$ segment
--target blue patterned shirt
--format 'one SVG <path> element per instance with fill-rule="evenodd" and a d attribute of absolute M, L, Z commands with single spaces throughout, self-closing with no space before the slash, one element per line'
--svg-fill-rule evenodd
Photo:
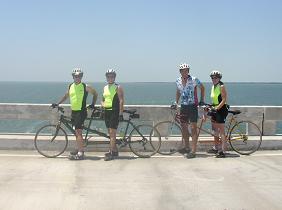
<path fill-rule="evenodd" d="M 180 93 L 181 105 L 185 105 L 198 104 L 197 87 L 201 85 L 201 83 L 199 79 L 195 77 L 189 75 L 185 86 L 182 85 L 182 77 L 179 77 L 176 81 L 176 86 Z"/>

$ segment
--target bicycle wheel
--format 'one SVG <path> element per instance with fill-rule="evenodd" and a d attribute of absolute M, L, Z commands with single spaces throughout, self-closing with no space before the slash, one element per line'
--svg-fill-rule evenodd
<path fill-rule="evenodd" d="M 35 147 L 38 152 L 42 155 L 46 157 L 51 158 L 56 157 L 60 155 L 65 151 L 68 144 L 68 140 L 66 132 L 60 127 L 56 125 L 46 125 L 39 129 L 36 134 L 34 140 Z"/>
<path fill-rule="evenodd" d="M 129 136 L 129 146 L 132 152 L 136 155 L 143 158 L 147 158 L 150 157 L 158 152 L 159 148 L 160 148 L 161 140 L 160 136 L 158 132 L 153 126 L 149 125 L 140 125 L 138 126 L 132 130 Z"/>
<path fill-rule="evenodd" d="M 244 155 L 248 155 L 253 153 L 258 150 L 261 144 L 262 140 L 262 134 L 258 126 L 254 123 L 250 121 L 241 121 L 234 125 L 231 130 L 228 139 L 230 144 L 233 150 L 240 154 Z"/>
<path fill-rule="evenodd" d="M 174 122 L 170 121 L 164 121 L 156 124 L 155 127 L 158 131 L 161 137 L 161 145 L 159 150 L 158 153 L 164 155 L 169 155 L 173 154 L 183 147 L 182 129 L 181 128 L 179 125 Z"/>

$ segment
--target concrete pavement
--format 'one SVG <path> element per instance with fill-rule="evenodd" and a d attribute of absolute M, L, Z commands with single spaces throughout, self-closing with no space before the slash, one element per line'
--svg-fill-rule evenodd
<path fill-rule="evenodd" d="M 157 156 L 147 159 L 136 158 L 130 153 L 122 153 L 119 159 L 108 162 L 102 160 L 103 153 L 87 153 L 87 159 L 82 161 L 70 161 L 65 157 L 50 159 L 41 156 L 34 151 L 8 151 L 0 150 L 0 209 L 64 209 L 68 210 L 75 209 L 91 209 L 106 210 L 119 209 L 138 210 L 159 209 L 163 210 L 170 209 L 216 209 L 256 209 L 260 210 L 271 209 L 281 209 L 282 203 L 281 197 L 282 193 L 282 151 L 259 151 L 250 156 L 242 156 L 232 153 L 226 159 L 218 159 L 204 153 L 199 153 L 197 158 L 189 160 L 180 155 L 172 156 Z"/>

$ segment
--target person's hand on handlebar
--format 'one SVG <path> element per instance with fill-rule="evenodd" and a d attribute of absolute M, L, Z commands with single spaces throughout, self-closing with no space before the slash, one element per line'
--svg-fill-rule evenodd
<path fill-rule="evenodd" d="M 171 109 L 175 109 L 176 111 L 177 107 L 177 103 L 175 102 L 174 101 L 170 107 Z"/>
<path fill-rule="evenodd" d="M 211 107 L 210 110 L 212 113 L 216 113 L 217 111 L 218 110 L 214 107 Z"/>
<path fill-rule="evenodd" d="M 203 101 L 200 101 L 199 104 L 199 106 L 203 106 L 207 104 Z"/>
<path fill-rule="evenodd" d="M 56 103 L 52 103 L 51 106 L 53 109 L 59 106 L 60 105 Z"/>
<path fill-rule="evenodd" d="M 89 105 L 88 106 L 87 108 L 91 109 L 95 109 L 95 105 L 93 103 Z"/>

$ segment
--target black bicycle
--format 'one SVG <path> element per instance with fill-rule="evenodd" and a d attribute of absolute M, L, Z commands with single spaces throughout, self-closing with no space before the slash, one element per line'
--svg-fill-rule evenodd
<path fill-rule="evenodd" d="M 136 155 L 143 158 L 147 158 L 157 153 L 160 147 L 161 143 L 161 138 L 159 132 L 152 125 L 146 124 L 135 125 L 131 120 L 139 118 L 139 114 L 136 113 L 137 109 L 132 109 L 130 110 L 124 110 L 124 112 L 129 114 L 129 118 L 122 121 L 126 123 L 125 134 L 116 140 L 117 146 L 122 147 L 129 145 L 130 150 Z M 64 108 L 59 106 L 55 108 L 57 108 L 60 113 L 60 117 L 57 124 L 49 124 L 42 127 L 37 131 L 34 140 L 34 144 L 37 151 L 42 155 L 49 158 L 53 158 L 58 156 L 64 153 L 68 145 L 68 135 L 62 126 L 63 125 L 75 136 L 75 131 L 72 125 L 71 118 L 64 115 Z M 96 107 L 93 110 L 90 118 L 87 118 L 89 121 L 88 125 L 82 129 L 86 131 L 86 133 L 83 140 L 86 147 L 89 143 L 89 134 L 96 134 L 105 138 L 110 139 L 109 135 L 105 132 L 101 132 L 99 128 L 92 128 L 91 125 L 93 121 L 100 120 L 104 114 L 104 110 L 100 108 Z"/>

